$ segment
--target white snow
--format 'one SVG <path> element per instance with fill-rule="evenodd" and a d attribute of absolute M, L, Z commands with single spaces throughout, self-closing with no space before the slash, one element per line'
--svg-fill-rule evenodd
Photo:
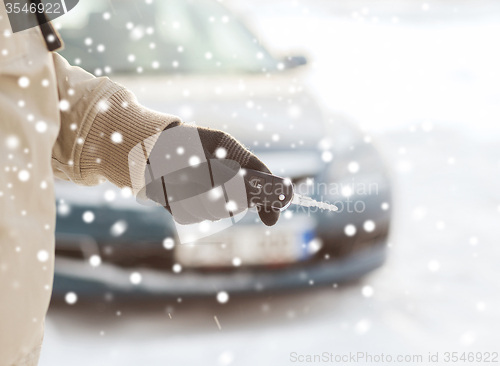
<path fill-rule="evenodd" d="M 63 99 L 59 101 L 59 109 L 62 111 L 68 111 L 70 107 L 70 103 L 67 100 Z"/>
<path fill-rule="evenodd" d="M 182 270 L 182 266 L 179 264 L 177 263 L 173 265 L 172 269 L 174 273 L 180 273 Z"/>
<path fill-rule="evenodd" d="M 228 302 L 229 298 L 229 296 L 227 292 L 223 291 L 219 292 L 218 292 L 216 297 L 218 302 L 220 303 L 224 303 Z"/>
<path fill-rule="evenodd" d="M 23 182 L 27 181 L 30 177 L 30 173 L 26 170 L 22 169 L 24 170 L 19 171 L 18 175 L 18 179 Z"/>
<path fill-rule="evenodd" d="M 46 122 L 42 121 L 38 121 L 35 125 L 36 132 L 43 133 L 47 130 L 48 126 Z"/>
<path fill-rule="evenodd" d="M 67 304 L 72 305 L 76 303 L 77 301 L 77 295 L 73 292 L 68 292 L 65 296 L 65 300 Z"/>
<path fill-rule="evenodd" d="M 173 248 L 175 244 L 174 240 L 170 237 L 168 237 L 163 240 L 163 247 L 168 250 L 174 249 Z"/>
<path fill-rule="evenodd" d="M 345 226 L 344 231 L 345 235 L 350 236 L 352 236 L 356 234 L 356 228 L 353 224 L 349 224 Z"/>
<path fill-rule="evenodd" d="M 82 216 L 83 221 L 86 223 L 92 223 L 94 221 L 95 217 L 94 213 L 90 211 L 86 211 Z"/>
<path fill-rule="evenodd" d="M 111 226 L 110 231 L 111 235 L 116 237 L 120 236 L 126 232 L 128 226 L 125 220 L 120 220 L 116 222 Z"/>
<path fill-rule="evenodd" d="M 17 148 L 18 147 L 20 142 L 18 137 L 14 135 L 10 135 L 12 136 L 7 137 L 6 142 L 6 144 L 8 148 L 13 150 Z"/>
<path fill-rule="evenodd" d="M 357 162 L 354 161 L 349 163 L 347 168 L 350 173 L 354 174 L 358 172 L 360 167 L 358 162 Z"/>
<path fill-rule="evenodd" d="M 361 291 L 363 296 L 369 298 L 367 297 L 372 297 L 374 293 L 373 287 L 367 285 L 363 287 Z"/>
<path fill-rule="evenodd" d="M 368 220 L 364 222 L 363 227 L 366 232 L 371 232 L 375 229 L 376 225 L 373 220 Z"/>
<path fill-rule="evenodd" d="M 329 163 L 327 162 L 331 162 L 333 158 L 333 156 L 332 152 L 328 151 L 324 151 L 321 156 L 323 161 Z"/>
<path fill-rule="evenodd" d="M 121 143 L 123 141 L 123 137 L 121 133 L 119 132 L 113 132 L 111 136 L 111 140 L 115 143 Z"/>
<path fill-rule="evenodd" d="M 142 280 L 142 275 L 138 272 L 133 272 L 132 274 L 131 272 L 130 279 L 129 277 L 131 283 L 135 285 L 139 285 Z"/>
<path fill-rule="evenodd" d="M 27 88 L 30 84 L 30 79 L 28 77 L 24 76 L 23 76 L 18 79 L 18 85 L 22 88 Z"/>
<path fill-rule="evenodd" d="M 46 262 L 49 258 L 49 253 L 45 250 L 39 250 L 37 254 L 37 259 L 41 262 Z"/>
<path fill-rule="evenodd" d="M 89 258 L 89 262 L 92 267 L 96 267 L 100 265 L 102 261 L 100 256 L 98 255 L 93 255 Z"/>

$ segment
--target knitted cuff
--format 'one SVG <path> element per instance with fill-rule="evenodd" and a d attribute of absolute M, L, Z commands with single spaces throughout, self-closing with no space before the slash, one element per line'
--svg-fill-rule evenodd
<path fill-rule="evenodd" d="M 150 152 L 160 132 L 173 122 L 181 123 L 178 117 L 153 111 L 140 105 L 133 94 L 125 88 L 113 94 L 108 100 L 103 100 L 98 103 L 99 110 L 85 139 L 80 159 L 80 173 L 83 179 L 94 184 L 102 183 L 107 180 L 119 187 L 133 187 L 132 181 L 135 181 L 134 186 L 140 185 L 144 180 L 144 170 L 146 166 L 143 149 L 132 149 L 136 146 L 144 146 L 144 142 L 148 143 L 145 151 Z M 129 157 L 138 162 L 133 170 L 129 170 Z"/>

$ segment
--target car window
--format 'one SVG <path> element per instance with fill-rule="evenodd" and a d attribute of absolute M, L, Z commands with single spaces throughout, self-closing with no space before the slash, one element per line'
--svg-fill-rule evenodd
<path fill-rule="evenodd" d="M 220 4 L 211 0 L 169 0 L 165 1 L 141 0 L 121 0 L 117 1 L 85 0 L 59 21 L 60 32 L 65 44 L 65 49 L 59 53 L 72 62 L 97 75 L 113 73 L 163 73 L 167 72 L 194 73 L 254 73 L 266 71 L 273 71 L 276 67 L 276 62 L 248 30 L 228 11 Z"/>

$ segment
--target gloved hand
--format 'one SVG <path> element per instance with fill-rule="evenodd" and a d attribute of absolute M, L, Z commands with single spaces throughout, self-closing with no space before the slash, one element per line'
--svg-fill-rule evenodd
<path fill-rule="evenodd" d="M 151 151 L 146 172 L 146 182 L 151 181 L 148 177 L 154 176 L 154 181 L 146 185 L 146 196 L 150 199 L 161 204 L 172 214 L 175 221 L 181 224 L 192 224 L 207 220 L 215 221 L 227 217 L 227 209 L 223 214 L 211 206 L 205 198 L 208 186 L 201 184 L 197 185 L 197 180 L 202 181 L 205 177 L 198 176 L 199 180 L 189 172 L 197 172 L 191 168 L 186 169 L 188 177 L 185 185 L 175 182 L 171 182 L 185 176 L 181 173 L 172 178 L 170 174 L 158 179 L 158 174 L 154 174 L 151 169 L 153 163 L 157 166 L 161 164 L 175 164 L 175 159 L 186 159 L 191 156 L 190 147 L 201 144 L 206 160 L 214 162 L 210 159 L 218 159 L 217 172 L 229 177 L 235 175 L 238 165 L 243 169 L 251 169 L 271 173 L 264 163 L 235 139 L 223 131 L 177 123 L 168 126 L 162 134 L 172 134 L 169 145 L 179 144 L 168 149 L 165 145 L 167 140 L 160 137 Z M 269 207 L 257 206 L 258 213 L 261 220 L 266 226 L 272 226 L 278 221 L 280 214 L 279 210 Z M 251 185 L 245 180 L 246 202 L 231 210 L 234 215 L 240 212 L 247 207 L 251 207 L 251 200 L 257 189 Z M 173 211 L 168 201 L 173 195 L 177 197 L 186 195 L 189 190 L 192 197 L 189 204 L 176 205 Z M 213 162 L 209 167 L 213 172 L 215 168 Z M 193 193 L 197 188 L 202 193 L 198 194 Z M 238 164 L 227 164 L 234 161 Z M 186 188 L 188 185 L 195 188 Z M 166 195 L 169 199 L 165 199 Z"/>

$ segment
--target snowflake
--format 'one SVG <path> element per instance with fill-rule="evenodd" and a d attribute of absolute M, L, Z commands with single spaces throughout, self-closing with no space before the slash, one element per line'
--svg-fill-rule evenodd
<path fill-rule="evenodd" d="M 19 138 L 16 136 L 12 135 L 6 138 L 6 144 L 9 149 L 16 149 L 19 145 Z"/>
<path fill-rule="evenodd" d="M 201 162 L 200 158 L 197 156 L 191 156 L 188 162 L 190 166 L 197 167 Z"/>
<path fill-rule="evenodd" d="M 218 292 L 216 296 L 218 302 L 221 303 L 225 303 L 229 300 L 229 296 L 227 292 L 223 291 L 219 292 Z"/>
<path fill-rule="evenodd" d="M 59 101 L 59 109 L 62 111 L 68 111 L 70 108 L 70 104 L 67 100 L 63 99 Z"/>
<path fill-rule="evenodd" d="M 114 201 L 116 197 L 116 193 L 112 190 L 108 190 L 104 193 L 104 197 L 107 202 L 109 202 Z"/>
<path fill-rule="evenodd" d="M 122 197 L 127 198 L 131 197 L 132 196 L 132 192 L 131 188 L 127 187 L 123 187 L 121 190 L 121 193 Z"/>
<path fill-rule="evenodd" d="M 47 129 L 48 127 L 46 122 L 42 121 L 38 121 L 35 125 L 35 127 L 36 131 L 40 133 L 44 133 Z"/>
<path fill-rule="evenodd" d="M 98 102 L 97 106 L 100 112 L 104 112 L 108 110 L 109 109 L 109 105 L 107 101 L 103 100 L 102 100 Z"/>
<path fill-rule="evenodd" d="M 333 154 L 329 151 L 324 151 L 321 156 L 323 161 L 327 163 L 331 161 L 332 161 L 333 157 Z"/>
<path fill-rule="evenodd" d="M 362 288 L 362 292 L 361 290 L 363 296 L 368 298 L 373 296 L 374 292 L 373 288 L 372 287 L 367 285 Z"/>
<path fill-rule="evenodd" d="M 102 261 L 100 256 L 98 255 L 93 255 L 89 258 L 89 262 L 92 267 L 96 267 L 100 265 Z"/>
<path fill-rule="evenodd" d="M 376 226 L 373 220 L 368 220 L 364 222 L 363 227 L 366 232 L 370 232 L 374 231 L 374 230 Z"/>
<path fill-rule="evenodd" d="M 358 163 L 354 161 L 349 163 L 347 168 L 350 173 L 354 174 L 358 172 L 360 167 Z"/>
<path fill-rule="evenodd" d="M 70 305 L 72 305 L 76 303 L 77 301 L 77 295 L 73 292 L 68 292 L 65 296 L 65 301 Z"/>
<path fill-rule="evenodd" d="M 70 214 L 71 210 L 70 206 L 64 202 L 62 202 L 58 205 L 57 210 L 57 211 L 59 215 L 65 217 L 63 216 L 67 216 Z"/>
<path fill-rule="evenodd" d="M 349 224 L 345 226 L 344 231 L 345 235 L 350 236 L 354 236 L 356 233 L 356 228 L 353 224 Z"/>
<path fill-rule="evenodd" d="M 28 77 L 24 76 L 23 76 L 18 79 L 18 85 L 22 88 L 26 88 L 30 85 L 30 81 Z"/>
<path fill-rule="evenodd" d="M 173 239 L 170 237 L 168 237 L 163 240 L 163 247 L 168 250 L 169 250 L 173 249 L 174 245 L 175 244 Z"/>
<path fill-rule="evenodd" d="M 142 279 L 142 275 L 138 272 L 133 272 L 130 276 L 129 278 L 131 283 L 135 285 L 137 285 L 141 283 Z"/>
<path fill-rule="evenodd" d="M 82 216 L 83 221 L 86 223 L 92 223 L 94 221 L 95 217 L 94 213 L 91 211 L 85 211 L 83 215 Z"/>
<path fill-rule="evenodd" d="M 126 231 L 128 226 L 126 222 L 124 220 L 120 220 L 116 222 L 111 226 L 110 231 L 111 235 L 116 237 L 120 236 Z"/>
<path fill-rule="evenodd" d="M 226 205 L 226 209 L 229 211 L 236 211 L 238 207 L 235 201 L 230 200 Z"/>
<path fill-rule="evenodd" d="M 177 263 L 173 265 L 172 269 L 174 273 L 180 273 L 182 270 L 182 266 L 179 264 Z"/>
<path fill-rule="evenodd" d="M 46 262 L 49 258 L 49 253 L 45 250 L 39 250 L 37 254 L 37 259 L 41 262 Z"/>
<path fill-rule="evenodd" d="M 220 147 L 216 149 L 215 153 L 216 157 L 220 159 L 224 159 L 227 155 L 227 151 L 224 147 Z"/>

